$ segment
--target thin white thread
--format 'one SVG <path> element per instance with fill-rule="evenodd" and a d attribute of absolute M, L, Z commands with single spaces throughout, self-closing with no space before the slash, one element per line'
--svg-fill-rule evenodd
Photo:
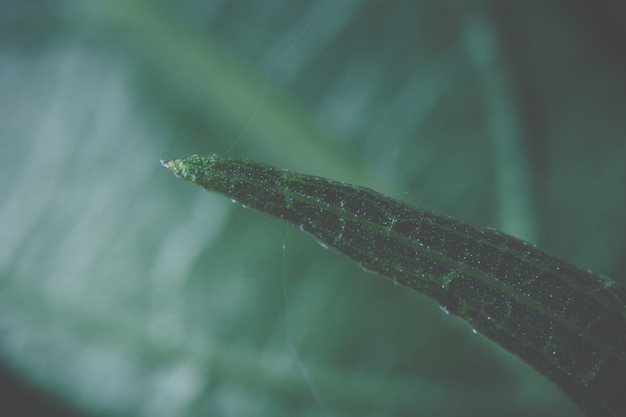
<path fill-rule="evenodd" d="M 291 324 L 291 317 L 286 279 L 286 246 L 288 235 L 289 227 L 287 224 L 285 232 L 285 235 L 282 247 L 282 284 L 285 314 L 286 336 L 286 344 L 295 362 L 302 377 L 311 393 L 317 402 L 324 415 L 327 417 L 333 417 L 333 415 L 322 398 L 313 379 L 298 353 L 298 352 L 293 343 Z"/>
<path fill-rule="evenodd" d="M 260 97 L 252 113 L 252 114 L 241 133 L 229 148 L 224 152 L 216 155 L 222 156 L 231 152 L 240 142 L 244 137 L 255 119 L 258 112 L 261 106 L 264 102 L 270 79 L 275 71 L 278 69 L 292 49 L 296 46 L 307 31 L 320 14 L 323 7 L 327 0 L 323 0 L 322 4 L 300 32 L 299 33 L 296 38 L 285 50 L 277 60 L 273 66 L 268 72 L 265 79 Z"/>

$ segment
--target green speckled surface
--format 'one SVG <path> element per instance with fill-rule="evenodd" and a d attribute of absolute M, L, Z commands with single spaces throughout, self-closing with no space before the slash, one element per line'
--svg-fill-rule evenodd
<path fill-rule="evenodd" d="M 184 159 L 162 161 L 163 166 L 182 179 L 227 196 L 243 205 L 282 219 L 309 233 L 325 245 L 352 259 L 366 269 L 380 274 L 437 300 L 444 309 L 464 319 L 477 331 L 487 336 L 529 363 L 552 380 L 589 414 L 596 416 L 618 416 L 626 413 L 626 406 L 622 399 L 626 384 L 626 350 L 626 288 L 608 279 L 560 260 L 528 243 L 492 229 L 482 229 L 408 205 L 372 190 L 323 178 L 291 172 L 251 161 L 210 156 L 194 156 Z"/>

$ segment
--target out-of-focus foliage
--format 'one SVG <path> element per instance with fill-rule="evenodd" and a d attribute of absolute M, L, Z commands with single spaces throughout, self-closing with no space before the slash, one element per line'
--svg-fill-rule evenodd
<path fill-rule="evenodd" d="M 580 8 L 583 2 L 489 1 L 231 1 L 68 0 L 0 3 L 0 193 L 0 361 L 31 384 L 87 414 L 107 416 L 283 415 L 398 416 L 422 414 L 431 416 L 578 415 L 575 407 L 540 375 L 422 297 L 360 270 L 342 257 L 324 249 L 297 230 L 179 182 L 161 167 L 158 159 L 223 152 L 369 186 L 409 202 L 484 226 L 493 226 L 534 241 L 559 256 L 623 281 L 626 196 L 626 87 L 622 46 L 614 37 L 624 33 L 623 8 L 610 0 L 593 3 L 593 14 Z"/>

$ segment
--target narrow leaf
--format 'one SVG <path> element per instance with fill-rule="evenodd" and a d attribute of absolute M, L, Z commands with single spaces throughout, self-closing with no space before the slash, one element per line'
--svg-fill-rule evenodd
<path fill-rule="evenodd" d="M 209 190 L 221 193 L 250 207 L 282 219 L 298 226 L 329 247 L 347 256 L 366 268 L 435 299 L 449 312 L 462 318 L 478 331 L 529 363 L 549 378 L 590 416 L 626 416 L 626 287 L 592 272 L 580 269 L 553 256 L 524 241 L 494 230 L 480 228 L 414 207 L 369 189 L 327 179 L 300 174 L 245 160 L 195 156 L 190 158 L 166 161 L 161 163 L 177 176 Z"/>

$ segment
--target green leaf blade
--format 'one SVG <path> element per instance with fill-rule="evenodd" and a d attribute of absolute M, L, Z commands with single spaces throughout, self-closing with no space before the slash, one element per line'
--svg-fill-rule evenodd
<path fill-rule="evenodd" d="M 322 243 L 349 257 L 364 267 L 435 299 L 448 311 L 464 319 L 475 329 L 526 361 L 549 378 L 586 412 L 595 416 L 611 416 L 626 415 L 626 406 L 622 400 L 626 385 L 626 288 L 589 271 L 585 271 L 554 257 L 530 244 L 495 230 L 479 228 L 417 208 L 368 189 L 323 178 L 295 173 L 245 160 L 198 156 L 162 162 L 164 166 L 180 178 L 227 196 L 247 206 L 285 220 L 311 234 Z"/>

